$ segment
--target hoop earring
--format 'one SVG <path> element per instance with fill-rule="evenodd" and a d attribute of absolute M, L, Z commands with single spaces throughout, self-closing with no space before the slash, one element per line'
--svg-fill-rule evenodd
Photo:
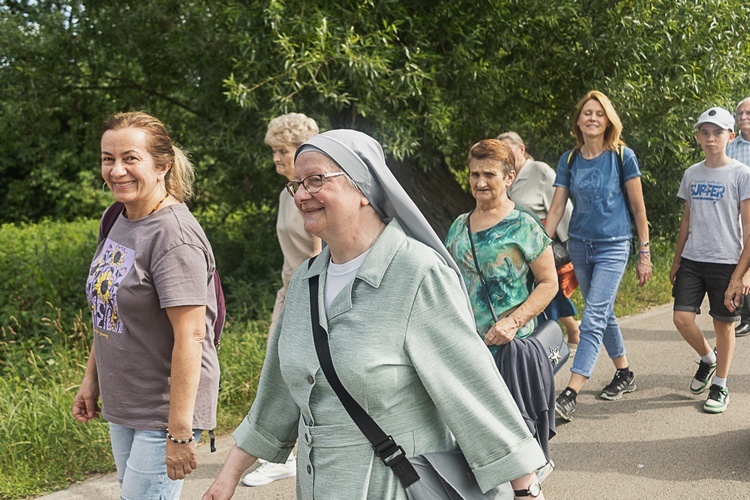
<path fill-rule="evenodd" d="M 107 181 L 103 182 L 102 189 L 104 192 L 108 191 L 108 186 L 106 182 Z"/>

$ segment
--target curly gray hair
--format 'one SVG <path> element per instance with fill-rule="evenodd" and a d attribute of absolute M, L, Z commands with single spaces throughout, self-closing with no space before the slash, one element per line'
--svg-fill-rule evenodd
<path fill-rule="evenodd" d="M 301 113 L 289 113 L 275 118 L 269 122 L 267 131 L 264 141 L 268 146 L 275 147 L 281 147 L 287 145 L 293 145 L 297 147 L 319 133 L 318 125 L 314 120 Z"/>

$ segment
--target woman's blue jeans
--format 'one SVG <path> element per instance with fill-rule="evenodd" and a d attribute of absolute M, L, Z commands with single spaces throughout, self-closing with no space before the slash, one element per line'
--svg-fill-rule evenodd
<path fill-rule="evenodd" d="M 577 349 L 571 371 L 589 378 L 593 371 L 603 344 L 610 358 L 619 358 L 626 354 L 623 338 L 614 313 L 614 305 L 618 289 L 626 267 L 630 250 L 630 240 L 610 242 L 594 242 L 570 239 L 568 245 L 570 255 L 585 302 L 580 329 L 580 342 Z"/>
<path fill-rule="evenodd" d="M 164 430 L 139 430 L 109 422 L 112 448 L 121 490 L 121 498 L 125 500 L 154 499 L 164 500 L 179 499 L 184 480 L 172 480 L 167 476 L 166 459 L 166 436 Z M 196 442 L 200 437 L 201 431 L 196 431 Z"/>

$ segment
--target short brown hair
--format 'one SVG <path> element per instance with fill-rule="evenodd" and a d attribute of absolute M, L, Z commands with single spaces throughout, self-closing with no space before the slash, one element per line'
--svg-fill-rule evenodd
<path fill-rule="evenodd" d="M 148 153 L 154 158 L 155 165 L 158 170 L 168 170 L 165 176 L 165 186 L 168 192 L 180 202 L 184 202 L 192 196 L 195 175 L 193 166 L 183 151 L 173 143 L 164 125 L 161 121 L 145 112 L 126 112 L 115 114 L 104 123 L 102 134 L 107 131 L 131 128 L 136 128 L 146 132 Z"/>
<path fill-rule="evenodd" d="M 513 170 L 515 165 L 515 156 L 510 147 L 504 142 L 497 139 L 486 139 L 478 142 L 471 147 L 468 155 L 467 162 L 471 161 L 471 159 L 482 160 L 487 159 L 495 161 L 499 163 L 504 176 L 508 177 Z"/>

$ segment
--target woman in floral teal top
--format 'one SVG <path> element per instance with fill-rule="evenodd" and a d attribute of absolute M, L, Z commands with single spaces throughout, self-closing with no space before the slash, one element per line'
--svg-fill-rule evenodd
<path fill-rule="evenodd" d="M 516 209 L 515 204 L 507 197 L 507 190 L 514 178 L 513 166 L 515 162 L 511 149 L 502 141 L 489 139 L 478 142 L 471 148 L 468 160 L 471 190 L 476 200 L 476 209 L 469 213 L 460 215 L 453 223 L 446 238 L 446 245 L 460 269 L 471 300 L 478 332 L 494 355 L 499 346 L 518 338 L 528 337 L 534 330 L 536 316 L 541 313 L 556 294 L 558 287 L 550 239 L 534 215 Z M 469 238 L 469 224 L 480 268 L 487 283 L 493 309 L 499 320 L 495 323 L 476 268 Z M 528 290 L 529 270 L 533 273 L 536 284 L 532 292 Z"/>
<path fill-rule="evenodd" d="M 530 431 L 544 452 L 549 464 L 537 473 L 541 478 L 551 470 L 548 440 L 555 435 L 554 406 L 555 387 L 551 366 L 541 345 L 523 340 L 535 330 L 536 319 L 557 293 L 558 283 L 550 239 L 538 219 L 530 213 L 518 210 L 506 193 L 515 178 L 515 160 L 511 147 L 495 138 L 478 142 L 471 148 L 468 158 L 471 191 L 476 201 L 476 208 L 469 213 L 459 216 L 452 225 L 446 238 L 446 246 L 460 270 L 469 295 L 478 332 L 491 352 L 499 370 Z M 486 283 L 486 293 L 476 266 L 472 249 L 472 239 L 480 269 Z M 535 284 L 533 291 L 528 293 L 529 272 L 533 273 Z"/>

